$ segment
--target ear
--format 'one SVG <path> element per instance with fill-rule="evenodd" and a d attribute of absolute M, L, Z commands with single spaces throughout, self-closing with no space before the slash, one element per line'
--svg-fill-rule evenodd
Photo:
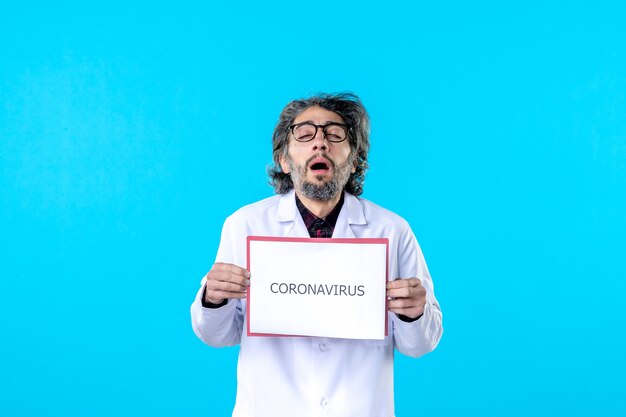
<path fill-rule="evenodd" d="M 283 172 L 283 173 L 288 174 L 290 173 L 289 164 L 285 155 L 280 155 L 279 161 L 280 163 L 281 168 Z"/>

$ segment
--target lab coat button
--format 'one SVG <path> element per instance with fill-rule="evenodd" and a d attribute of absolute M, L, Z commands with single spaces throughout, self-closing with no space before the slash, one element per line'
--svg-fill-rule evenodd
<path fill-rule="evenodd" d="M 321 342 L 319 345 L 320 352 L 321 351 L 326 351 L 328 347 L 328 346 L 326 342 Z"/>
<path fill-rule="evenodd" d="M 329 400 L 325 398 L 322 398 L 321 402 L 320 403 L 321 407 L 323 408 L 327 408 L 329 405 Z"/>

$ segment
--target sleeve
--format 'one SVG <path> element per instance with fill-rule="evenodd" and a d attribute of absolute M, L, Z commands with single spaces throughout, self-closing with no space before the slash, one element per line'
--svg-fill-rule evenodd
<path fill-rule="evenodd" d="M 399 278 L 407 278 L 416 277 L 420 279 L 426 291 L 426 303 L 423 314 L 418 320 L 411 322 L 403 321 L 392 313 L 393 333 L 395 347 L 403 354 L 413 357 L 418 357 L 430 352 L 435 349 L 439 342 L 443 333 L 442 316 L 439 304 L 435 297 L 433 283 L 420 247 L 413 233 L 407 223 L 398 248 Z"/>
<path fill-rule="evenodd" d="M 218 308 L 206 308 L 202 306 L 202 298 L 205 290 L 206 280 L 206 275 L 201 282 L 200 288 L 191 306 L 191 318 L 193 330 L 197 337 L 209 346 L 216 347 L 232 346 L 240 343 L 243 325 L 243 310 L 241 301 L 237 299 L 230 299 L 225 305 Z M 234 252 L 236 245 L 236 235 L 231 216 L 224 223 L 216 261 L 239 265 L 238 258 L 242 256 Z"/>

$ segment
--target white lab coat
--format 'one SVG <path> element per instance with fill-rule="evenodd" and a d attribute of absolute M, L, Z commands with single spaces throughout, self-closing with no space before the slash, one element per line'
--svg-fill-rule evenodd
<path fill-rule="evenodd" d="M 394 417 L 393 390 L 393 353 L 395 348 L 406 355 L 417 357 L 434 350 L 443 332 L 441 312 L 433 291 L 433 285 L 420 248 L 407 222 L 397 215 L 368 201 L 347 193 L 334 230 L 333 237 L 346 238 L 389 238 L 389 279 L 418 277 L 427 291 L 427 302 L 424 314 L 420 319 L 411 323 L 403 322 L 393 313 L 388 314 L 389 336 L 384 340 L 355 340 L 312 337 L 247 337 L 246 332 L 246 300 L 231 300 L 223 307 L 216 309 L 203 308 L 201 302 L 205 280 L 202 280 L 201 287 L 191 307 L 192 326 L 196 335 L 208 345 L 218 347 L 240 344 L 237 375 L 239 383 L 233 417 L 329 416 L 346 417 Z M 295 203 L 294 191 L 284 195 L 277 195 L 239 209 L 225 221 L 216 261 L 246 267 L 246 238 L 250 235 L 292 237 L 310 237 Z"/>

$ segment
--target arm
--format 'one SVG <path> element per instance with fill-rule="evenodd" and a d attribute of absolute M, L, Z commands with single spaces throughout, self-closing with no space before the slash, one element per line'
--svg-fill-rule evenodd
<path fill-rule="evenodd" d="M 435 349 L 443 333 L 441 310 L 434 294 L 433 284 L 420 248 L 413 234 L 408 226 L 399 245 L 399 276 L 408 278 L 399 278 L 389 284 L 387 295 L 393 299 L 389 301 L 389 310 L 394 313 L 392 317 L 394 342 L 398 350 L 408 356 L 417 357 L 425 354 Z"/>
<path fill-rule="evenodd" d="M 235 299 L 231 299 L 224 305 L 218 308 L 204 307 L 202 301 L 204 295 L 206 284 L 206 276 L 201 283 L 201 287 L 197 294 L 195 299 L 191 306 L 191 317 L 193 330 L 197 337 L 210 346 L 215 347 L 232 346 L 238 344 L 240 341 L 243 324 L 243 317 L 241 304 L 239 300 Z"/>
<path fill-rule="evenodd" d="M 232 221 L 228 218 L 224 225 L 217 259 L 229 261 L 234 263 L 222 262 L 216 262 L 211 269 L 203 279 L 199 290 L 194 301 L 191 306 L 192 327 L 196 335 L 207 344 L 214 347 L 231 346 L 240 343 L 243 321 L 243 313 L 240 299 L 244 298 L 249 284 L 249 271 L 235 265 L 236 257 L 233 251 L 234 245 Z"/>

